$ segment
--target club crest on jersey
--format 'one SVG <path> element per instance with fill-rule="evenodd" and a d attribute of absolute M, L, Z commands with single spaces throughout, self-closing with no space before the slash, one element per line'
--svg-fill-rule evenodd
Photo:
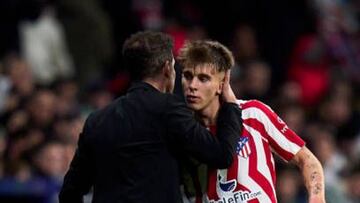
<path fill-rule="evenodd" d="M 238 155 L 244 158 L 247 158 L 249 156 L 251 152 L 249 142 L 249 137 L 245 136 L 241 136 L 239 140 L 236 148 L 236 151 Z"/>

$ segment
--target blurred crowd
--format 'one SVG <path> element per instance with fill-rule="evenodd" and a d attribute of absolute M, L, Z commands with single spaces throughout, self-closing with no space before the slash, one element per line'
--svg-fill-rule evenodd
<path fill-rule="evenodd" d="M 271 106 L 290 127 L 304 139 L 323 165 L 325 173 L 327 202 L 360 203 L 360 2 L 355 0 L 314 0 L 289 2 L 285 0 L 264 1 L 225 0 L 221 1 L 189 0 L 129 0 L 125 1 L 99 0 L 76 1 L 68 0 L 1 0 L 0 6 L 0 202 L 57 202 L 57 194 L 61 186 L 63 177 L 75 152 L 77 140 L 87 115 L 92 111 L 103 108 L 116 97 L 124 93 L 129 84 L 129 77 L 121 62 L 121 46 L 125 38 L 136 31 L 147 29 L 164 31 L 174 37 L 175 42 L 174 55 L 186 40 L 213 39 L 224 43 L 233 51 L 236 61 L 231 77 L 232 86 L 239 99 L 257 99 Z M 306 202 L 305 188 L 296 168 L 290 167 L 281 160 L 275 160 L 277 164 L 277 196 L 280 203 Z"/>

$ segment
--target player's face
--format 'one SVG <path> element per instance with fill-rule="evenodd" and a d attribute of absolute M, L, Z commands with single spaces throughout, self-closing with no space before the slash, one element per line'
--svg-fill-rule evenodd
<path fill-rule="evenodd" d="M 184 67 L 182 74 L 182 84 L 185 97 L 190 108 L 196 111 L 201 111 L 206 109 L 216 103 L 217 104 L 219 100 L 219 96 L 221 93 L 223 83 L 224 73 L 216 71 L 216 70 L 213 66 L 204 64 L 206 65 L 199 65 L 194 68 L 192 67 Z"/>

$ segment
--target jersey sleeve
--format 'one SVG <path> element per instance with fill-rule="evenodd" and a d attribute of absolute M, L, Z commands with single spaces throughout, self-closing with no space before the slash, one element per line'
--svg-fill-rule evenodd
<path fill-rule="evenodd" d="M 286 124 L 270 107 L 259 101 L 253 100 L 243 106 L 249 111 L 253 111 L 254 117 L 261 122 L 266 135 L 266 139 L 267 139 L 273 151 L 274 151 L 282 158 L 287 161 L 290 161 L 294 156 L 305 144 L 305 143 L 294 131 L 289 128 Z"/>

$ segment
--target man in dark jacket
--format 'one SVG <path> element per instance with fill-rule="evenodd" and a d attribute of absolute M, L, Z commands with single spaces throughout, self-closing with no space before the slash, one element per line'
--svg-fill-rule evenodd
<path fill-rule="evenodd" d="M 164 34 L 155 32 L 140 32 L 131 36 L 125 43 L 123 49 L 124 59 L 135 81 L 126 95 L 119 98 L 102 110 L 92 113 L 88 118 L 79 139 L 78 148 L 70 167 L 64 179 L 64 183 L 59 198 L 61 203 L 82 202 L 83 197 L 93 185 L 93 202 L 108 203 L 173 203 L 181 201 L 179 186 L 178 158 L 185 154 L 189 154 L 214 167 L 225 168 L 231 165 L 241 124 L 241 112 L 235 103 L 236 99 L 232 91 L 227 76 L 223 86 L 222 98 L 224 103 L 218 114 L 217 124 L 218 128 L 217 135 L 213 136 L 194 119 L 192 112 L 181 99 L 170 93 L 173 91 L 175 78 L 174 59 L 172 52 L 172 41 L 170 37 Z"/>

